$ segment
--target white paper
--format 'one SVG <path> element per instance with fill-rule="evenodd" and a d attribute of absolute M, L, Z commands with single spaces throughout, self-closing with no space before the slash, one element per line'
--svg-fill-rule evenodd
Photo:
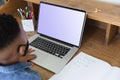
<path fill-rule="evenodd" d="M 27 32 L 28 31 L 34 31 L 34 27 L 33 20 L 31 19 L 25 19 L 27 20 L 22 20 L 23 29 Z"/>
<path fill-rule="evenodd" d="M 52 77 L 48 80 L 106 80 L 105 78 L 112 69 L 112 66 L 106 62 L 91 56 L 86 54 L 82 52 L 81 53 L 77 55 L 74 59 L 69 62 L 60 73 L 56 74 Z M 119 80 L 116 78 L 113 79 L 116 80 L 116 79 Z M 112 80 L 111 78 L 110 80 Z"/>
<path fill-rule="evenodd" d="M 111 71 L 109 71 L 109 72 L 105 79 L 103 80 L 120 80 L 120 68 L 116 67 L 112 67 Z"/>

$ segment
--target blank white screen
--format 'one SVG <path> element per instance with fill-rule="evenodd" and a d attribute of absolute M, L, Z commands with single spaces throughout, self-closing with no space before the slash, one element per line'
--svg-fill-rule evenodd
<path fill-rule="evenodd" d="M 52 5 L 41 3 L 40 5 L 39 16 L 38 29 L 38 33 L 41 33 L 50 37 L 66 42 L 74 45 L 79 46 L 83 30 L 85 17 L 85 12 L 69 9 L 65 8 Z"/>

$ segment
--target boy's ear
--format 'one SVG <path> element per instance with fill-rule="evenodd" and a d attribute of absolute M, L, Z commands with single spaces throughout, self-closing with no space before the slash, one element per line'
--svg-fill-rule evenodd
<path fill-rule="evenodd" d="M 19 48 L 19 52 L 22 57 L 24 55 L 25 47 L 26 46 L 22 46 Z"/>

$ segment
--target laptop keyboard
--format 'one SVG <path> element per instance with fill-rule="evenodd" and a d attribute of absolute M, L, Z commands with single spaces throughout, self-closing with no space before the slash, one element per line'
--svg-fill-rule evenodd
<path fill-rule="evenodd" d="M 39 37 L 37 38 L 33 41 L 30 43 L 30 45 L 42 50 L 47 52 L 51 54 L 59 57 L 62 58 L 64 57 L 66 53 L 71 49 L 66 47 L 52 42 L 41 38 Z"/>

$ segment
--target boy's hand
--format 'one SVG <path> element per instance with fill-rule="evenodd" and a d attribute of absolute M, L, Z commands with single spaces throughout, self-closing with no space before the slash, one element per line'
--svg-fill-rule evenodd
<path fill-rule="evenodd" d="M 25 56 L 21 56 L 19 59 L 19 62 L 26 62 L 36 58 L 36 55 L 34 54 L 30 54 L 35 51 L 30 48 L 28 51 L 28 52 Z"/>

